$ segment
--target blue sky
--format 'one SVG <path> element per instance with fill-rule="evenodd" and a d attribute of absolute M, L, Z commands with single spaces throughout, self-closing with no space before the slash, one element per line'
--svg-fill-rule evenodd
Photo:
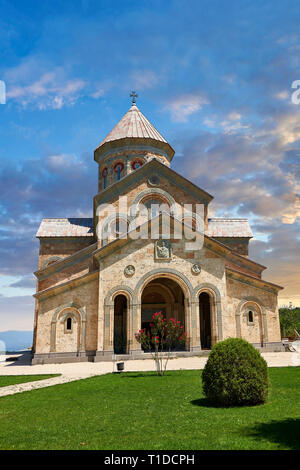
<path fill-rule="evenodd" d="M 252 258 L 269 267 L 264 277 L 284 286 L 280 302 L 292 301 L 300 306 L 299 165 L 300 145 L 300 106 L 292 103 L 292 82 L 300 78 L 300 7 L 298 1 L 160 1 L 45 1 L 0 1 L 0 79 L 6 82 L 7 100 L 0 108 L 0 329 L 30 329 L 32 325 L 34 281 L 32 275 L 37 265 L 38 244 L 34 237 L 41 217 L 90 216 L 92 207 L 92 197 L 97 191 L 97 166 L 93 159 L 93 150 L 130 107 L 129 93 L 134 88 L 139 93 L 138 106 L 175 149 L 173 168 L 215 196 L 210 215 L 249 217 L 255 234 L 250 253 Z"/>

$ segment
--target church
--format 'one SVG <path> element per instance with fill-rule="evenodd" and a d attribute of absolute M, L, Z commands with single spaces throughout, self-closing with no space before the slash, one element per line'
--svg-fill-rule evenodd
<path fill-rule="evenodd" d="M 216 342 L 231 337 L 244 338 L 262 351 L 282 351 L 277 298 L 281 287 L 263 279 L 262 274 L 266 267 L 248 258 L 248 246 L 253 235 L 247 219 L 209 217 L 209 206 L 213 196 L 170 168 L 175 151 L 137 107 L 133 91 L 131 108 L 94 151 L 94 159 L 98 165 L 98 192 L 93 199 L 93 218 L 43 218 L 36 236 L 40 242 L 38 268 L 35 274 L 37 280 L 36 303 L 34 321 L 33 364 L 112 360 L 113 355 L 123 359 L 142 358 L 149 357 L 134 336 L 142 328 L 148 329 L 154 313 L 160 311 L 168 318 L 174 318 L 185 324 L 186 344 L 173 353 L 183 356 L 206 354 Z"/>

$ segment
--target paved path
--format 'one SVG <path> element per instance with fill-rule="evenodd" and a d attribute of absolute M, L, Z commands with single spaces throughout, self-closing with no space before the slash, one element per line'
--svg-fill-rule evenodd
<path fill-rule="evenodd" d="M 116 369 L 113 362 L 102 362 L 94 363 L 90 362 L 84 363 L 53 364 L 35 365 L 30 365 L 30 353 L 25 353 L 19 357 L 19 360 L 14 362 L 0 362 L 0 375 L 25 375 L 48 374 L 61 374 L 61 376 L 43 380 L 4 387 L 0 387 L 0 397 L 3 396 L 41 388 L 64 383 L 113 372 Z M 281 352 L 277 353 L 263 353 L 262 355 L 265 359 L 270 367 L 300 366 L 300 354 L 297 352 Z M 205 357 L 188 357 L 184 358 L 170 359 L 168 365 L 168 370 L 198 370 L 204 368 L 207 358 Z M 154 361 L 151 359 L 147 360 L 130 360 L 125 362 L 125 371 L 155 371 Z"/>

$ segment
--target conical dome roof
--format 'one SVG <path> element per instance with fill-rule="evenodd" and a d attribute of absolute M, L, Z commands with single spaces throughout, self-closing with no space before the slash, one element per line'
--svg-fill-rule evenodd
<path fill-rule="evenodd" d="M 121 140 L 126 139 L 124 143 L 128 144 L 133 138 L 137 144 L 136 138 L 141 143 L 143 141 L 148 144 L 158 147 L 160 146 L 164 149 L 171 159 L 175 152 L 165 139 L 143 114 L 136 105 L 134 102 L 131 107 L 119 122 L 112 130 L 102 141 L 95 151 L 95 155 L 105 150 L 107 147 L 121 145 Z"/>

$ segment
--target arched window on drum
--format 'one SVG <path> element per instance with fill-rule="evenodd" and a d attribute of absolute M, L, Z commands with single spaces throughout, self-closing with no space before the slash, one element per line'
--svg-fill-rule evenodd
<path fill-rule="evenodd" d="M 124 165 L 121 161 L 114 166 L 115 181 L 119 181 L 123 175 L 124 171 Z"/>
<path fill-rule="evenodd" d="M 102 171 L 102 185 L 103 189 L 107 189 L 106 188 L 108 184 L 108 169 L 105 167 Z"/>

